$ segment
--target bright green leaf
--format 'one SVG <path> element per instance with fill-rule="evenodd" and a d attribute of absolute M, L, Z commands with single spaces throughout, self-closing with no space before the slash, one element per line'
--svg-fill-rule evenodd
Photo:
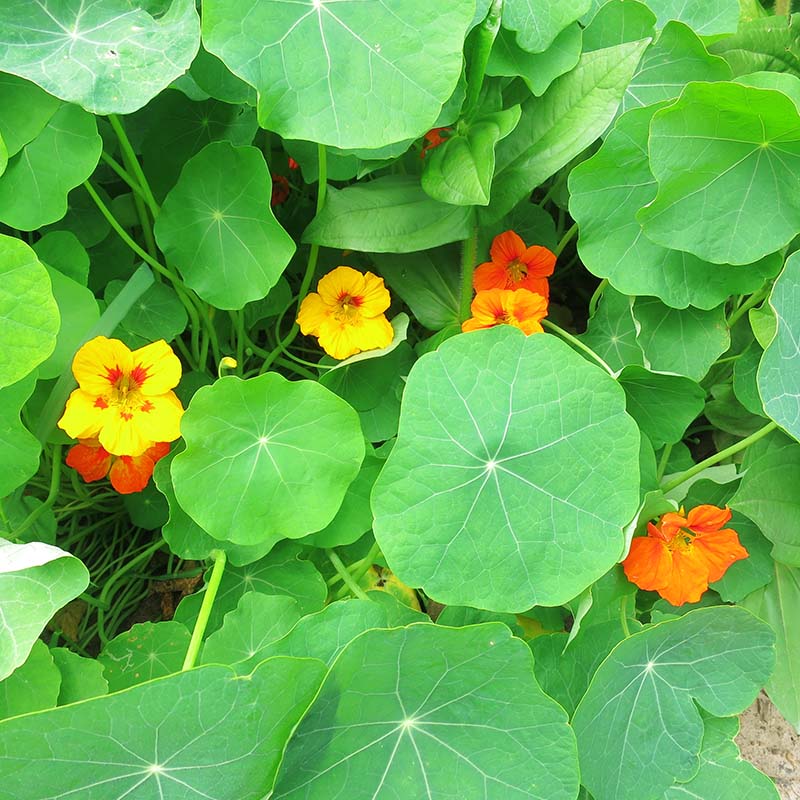
<path fill-rule="evenodd" d="M 578 743 L 582 781 L 597 800 L 617 800 L 622 797 L 635 797 L 639 800 L 659 800 L 673 782 L 690 780 L 700 765 L 699 755 L 704 723 L 695 702 L 713 715 L 726 716 L 741 712 L 751 703 L 771 672 L 774 662 L 774 635 L 769 627 L 743 609 L 725 606 L 693 611 L 675 620 L 651 626 L 621 642 L 598 669 L 572 720 Z"/>
<path fill-rule="evenodd" d="M 579 338 L 601 357 L 613 369 L 618 371 L 629 365 L 643 366 L 643 353 L 636 339 L 636 327 L 632 312 L 631 298 L 624 295 L 609 286 L 605 288 L 597 310 L 588 323 L 586 332 Z"/>
<path fill-rule="evenodd" d="M 54 613 L 85 590 L 89 582 L 89 575 L 85 566 L 76 558 L 56 547 L 38 542 L 17 545 L 0 538 L 0 604 L 2 608 L 3 625 L 0 629 L 0 679 L 5 678 L 26 660 L 32 646 Z"/>
<path fill-rule="evenodd" d="M 26 660 L 10 675 L 0 682 L 0 720 L 7 718 L 55 707 L 58 699 L 61 682 L 61 675 L 47 646 L 41 640 L 36 640 Z"/>
<path fill-rule="evenodd" d="M 743 75 L 764 70 L 800 74 L 800 27 L 798 23 L 799 17 L 793 15 L 785 17 L 771 15 L 762 18 L 744 21 L 740 25 L 738 31 L 709 45 L 709 51 L 724 57 L 731 67 L 735 76 Z"/>
<path fill-rule="evenodd" d="M 734 363 L 733 387 L 736 397 L 743 407 L 753 414 L 761 416 L 766 416 L 758 388 L 757 373 L 763 354 L 763 350 L 757 341 L 753 341 L 745 349 Z"/>
<path fill-rule="evenodd" d="M 628 42 L 654 37 L 656 18 L 652 11 L 643 3 L 630 0 L 607 0 L 601 6 L 584 31 L 583 38 L 583 51 L 596 50 Z"/>
<path fill-rule="evenodd" d="M 457 787 L 459 797 L 492 800 L 514 796 L 552 800 L 573 800 L 579 786 L 574 741 L 563 710 L 540 690 L 534 678 L 531 652 L 503 624 L 492 623 L 454 630 L 426 624 L 395 630 L 368 631 L 352 641 L 337 658 L 318 695 L 288 746 L 273 795 L 276 800 L 330 796 L 333 792 L 348 797 L 445 797 Z"/>
<path fill-rule="evenodd" d="M 654 11 L 657 16 L 659 27 L 665 27 L 670 20 L 677 20 L 692 28 L 699 35 L 710 36 L 715 34 L 736 33 L 739 21 L 739 0 L 647 0 L 648 6 Z"/>
<path fill-rule="evenodd" d="M 0 389 L 0 439 L 3 443 L 4 453 L 3 468 L 0 472 L 0 498 L 4 498 L 29 480 L 38 471 L 41 445 L 34 435 L 21 423 L 20 412 L 34 390 L 36 383 L 36 376 L 32 374 L 27 377 L 7 387 Z M 5 508 L 7 517 L 10 509 Z"/>
<path fill-rule="evenodd" d="M 367 183 L 353 185 L 340 190 L 330 188 L 324 208 L 312 221 L 303 234 L 303 241 L 334 248 L 353 249 L 379 253 L 385 252 L 404 253 L 427 249 L 470 237 L 472 228 L 472 208 L 464 206 L 456 206 L 436 201 L 423 191 L 416 177 L 398 175 L 381 177 Z"/>
<path fill-rule="evenodd" d="M 404 139 L 417 137 L 433 126 L 442 105 L 451 96 L 461 71 L 464 36 L 474 13 L 472 3 L 458 2 L 431 4 L 421 0 L 411 0 L 389 7 L 377 2 L 336 5 L 328 2 L 281 0 L 253 5 L 249 0 L 206 0 L 203 7 L 203 41 L 206 49 L 220 57 L 230 70 L 258 89 L 259 124 L 285 138 L 307 140 L 343 148 L 376 148 Z"/>
<path fill-rule="evenodd" d="M 297 538 L 325 527 L 333 519 L 364 458 L 364 441 L 356 413 L 348 404 L 314 381 L 291 382 L 275 372 L 244 381 L 230 375 L 196 392 L 180 424 L 187 448 L 174 459 L 171 470 L 177 499 L 182 507 L 214 538 L 249 545 L 286 538 Z"/>
<path fill-rule="evenodd" d="M 163 0 L 133 7 L 125 0 L 96 0 L 89 4 L 37 2 L 31 3 L 26 0 L 8 0 L 0 11 L 0 69 L 29 79 L 61 99 L 81 105 L 94 114 L 129 113 L 140 108 L 189 68 L 199 45 L 199 21 L 193 0 Z"/>
<path fill-rule="evenodd" d="M 188 321 L 186 309 L 174 290 L 163 282 L 154 284 L 140 296 L 123 319 L 118 329 L 126 340 L 127 344 L 135 349 L 162 338 L 169 343 L 185 329 Z M 106 285 L 105 298 L 106 302 L 111 302 L 119 293 L 125 285 L 122 281 L 111 281 Z"/>
<path fill-rule="evenodd" d="M 423 587 L 429 595 L 444 603 L 518 612 L 535 604 L 554 605 L 569 600 L 612 566 L 622 553 L 622 527 L 634 513 L 638 502 L 638 429 L 624 411 L 624 396 L 618 384 L 554 337 L 542 334 L 528 337 L 506 325 L 456 336 L 414 364 L 404 394 L 398 439 L 375 486 L 372 498 L 375 535 L 392 570 L 408 585 Z"/>
<path fill-rule="evenodd" d="M 741 602 L 747 595 L 764 586 L 772 580 L 774 563 L 770 554 L 772 546 L 754 523 L 734 509 L 731 521 L 726 525 L 737 532 L 740 542 L 748 552 L 748 558 L 740 560 L 731 565 L 721 579 L 711 584 L 711 588 L 717 592 L 725 602 Z"/>
<path fill-rule="evenodd" d="M 795 189 L 800 178 L 800 115 L 793 101 L 778 91 L 721 82 L 688 84 L 677 102 L 657 112 L 652 119 L 649 142 L 650 168 L 659 185 L 656 198 L 637 214 L 646 236 L 660 244 L 689 252 L 715 263 L 748 264 L 783 247 L 800 231 L 800 200 Z"/>
<path fill-rule="evenodd" d="M 35 84 L 13 75 L 0 73 L 0 135 L 6 147 L 8 157 L 12 157 L 39 135 L 49 120 L 62 104 L 59 100 L 45 92 Z"/>
<path fill-rule="evenodd" d="M 175 263 L 189 286 L 208 302 L 220 308 L 240 309 L 248 302 L 264 297 L 275 284 L 295 251 L 294 242 L 276 220 L 270 207 L 271 179 L 261 152 L 253 147 L 235 147 L 226 141 L 209 144 L 184 165 L 178 182 L 167 196 L 155 226 L 156 239 L 167 258 Z"/>
<path fill-rule="evenodd" d="M 38 257 L 46 265 L 54 268 L 64 275 L 83 286 L 87 286 L 90 264 L 89 254 L 73 232 L 65 230 L 53 230 L 44 234 L 38 241 L 34 242 L 32 246 Z"/>
<path fill-rule="evenodd" d="M 214 55 L 208 52 L 201 44 L 200 48 L 191 66 L 189 74 L 200 88 L 213 98 L 231 104 L 246 104 L 255 106 L 257 101 L 257 95 L 253 87 L 231 73 L 222 61 Z"/>
<path fill-rule="evenodd" d="M 61 682 L 58 697 L 58 706 L 65 705 L 83 700 L 106 695 L 109 690 L 108 683 L 103 675 L 104 669 L 103 665 L 95 659 L 83 657 L 64 647 L 57 647 L 49 650 L 54 662 L 61 675 Z"/>
<path fill-rule="evenodd" d="M 553 42 L 559 33 L 582 16 L 590 8 L 590 0 L 576 0 L 566 3 L 554 0 L 505 0 L 502 16 L 503 27 L 516 33 L 516 40 L 520 47 L 531 53 L 538 53 L 547 49 Z"/>
<path fill-rule="evenodd" d="M 4 777 L 3 789 L 16 800 L 55 800 L 69 795 L 89 800 L 129 797 L 195 800 L 212 797 L 230 797 L 239 800 L 259 800 L 269 794 L 287 740 L 315 694 L 324 674 L 323 665 L 311 659 L 275 658 L 260 666 L 251 676 L 238 678 L 229 667 L 215 666 L 201 667 L 108 696 L 0 723 L 0 769 Z"/>

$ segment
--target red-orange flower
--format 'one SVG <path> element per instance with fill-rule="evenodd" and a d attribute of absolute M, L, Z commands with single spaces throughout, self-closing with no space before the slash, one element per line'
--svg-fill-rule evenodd
<path fill-rule="evenodd" d="M 166 442 L 155 443 L 139 456 L 114 456 L 103 448 L 96 439 L 84 439 L 70 449 L 66 458 L 66 465 L 75 468 L 86 482 L 93 482 L 108 476 L 113 487 L 119 494 L 128 494 L 142 491 L 149 482 L 156 462 L 168 454 L 171 445 Z"/>
<path fill-rule="evenodd" d="M 473 276 L 473 285 L 476 291 L 492 289 L 516 289 L 523 288 L 549 298 L 549 284 L 546 278 L 553 273 L 556 260 L 556 255 L 543 246 L 535 246 L 527 247 L 519 235 L 509 230 L 495 237 L 490 249 L 491 261 L 479 265 L 475 270 Z"/>
<path fill-rule="evenodd" d="M 545 298 L 526 289 L 509 290 L 505 289 L 491 289 L 478 292 L 471 305 L 472 317 L 462 324 L 462 331 L 466 332 L 478 329 L 493 327 L 500 324 L 508 324 L 521 329 L 526 334 L 544 332 L 539 321 L 547 315 L 547 302 Z"/>
<path fill-rule="evenodd" d="M 424 158 L 427 151 L 436 147 L 437 147 L 446 141 L 452 128 L 446 127 L 431 128 L 423 137 L 424 143 L 419 157 Z"/>
<path fill-rule="evenodd" d="M 291 157 L 288 157 L 288 166 L 290 170 L 295 170 L 299 169 L 299 165 L 297 161 Z"/>
<path fill-rule="evenodd" d="M 627 578 L 640 588 L 654 591 L 674 606 L 697 602 L 712 582 L 719 580 L 734 562 L 748 557 L 748 552 L 742 547 L 734 530 L 722 527 L 731 519 L 731 511 L 707 504 L 692 508 L 686 516 L 682 507 L 678 513 L 670 512 L 663 515 L 657 524 L 648 523 L 647 536 L 634 538 L 628 555 L 622 563 Z"/>
<path fill-rule="evenodd" d="M 285 176 L 278 174 L 272 174 L 272 184 L 271 201 L 270 203 L 272 207 L 282 204 L 288 199 L 290 192 L 290 188 L 288 180 Z"/>

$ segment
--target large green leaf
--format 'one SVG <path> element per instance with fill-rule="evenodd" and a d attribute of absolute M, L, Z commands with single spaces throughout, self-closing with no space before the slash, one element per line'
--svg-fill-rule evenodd
<path fill-rule="evenodd" d="M 33 644 L 55 612 L 82 592 L 89 584 L 89 574 L 84 565 L 76 558 L 56 547 L 38 542 L 17 545 L 0 538 L 0 605 L 2 609 L 2 624 L 0 628 L 0 679 L 4 678 L 25 661 Z"/>
<path fill-rule="evenodd" d="M 797 622 L 800 617 L 800 570 L 775 562 L 774 567 L 774 577 L 771 583 L 745 598 L 742 604 L 770 625 L 776 634 L 776 667 L 765 688 L 773 702 L 786 720 L 800 733 L 800 674 L 797 669 L 800 659 L 800 629 Z"/>
<path fill-rule="evenodd" d="M 561 31 L 578 19 L 589 9 L 592 0 L 574 0 L 574 2 L 565 3 L 558 0 L 506 0 L 503 7 L 502 22 L 503 27 L 515 32 L 517 41 L 520 47 L 529 52 L 536 53 L 546 50 L 553 42 Z"/>
<path fill-rule="evenodd" d="M 38 471 L 41 445 L 34 435 L 21 423 L 20 411 L 34 390 L 36 383 L 36 378 L 34 374 L 0 390 L 0 439 L 4 447 L 4 459 L 3 468 L 0 472 L 0 498 L 4 498 L 32 477 Z"/>
<path fill-rule="evenodd" d="M 208 145 L 185 164 L 177 184 L 168 194 L 155 226 L 155 236 L 166 257 L 177 265 L 188 285 L 209 303 L 223 309 L 240 309 L 248 302 L 263 298 L 277 282 L 295 250 L 294 242 L 275 218 L 270 207 L 271 178 L 261 152 L 253 147 L 235 147 L 227 142 L 215 142 Z"/>
<path fill-rule="evenodd" d="M 738 0 L 647 0 L 647 5 L 653 10 L 657 17 L 659 27 L 663 27 L 671 20 L 677 20 L 684 23 L 700 35 L 709 36 L 716 34 L 735 33 L 738 27 L 740 6 Z"/>
<path fill-rule="evenodd" d="M 644 235 L 636 216 L 637 211 L 656 196 L 657 186 L 649 167 L 648 134 L 651 118 L 660 105 L 630 110 L 619 119 L 598 152 L 573 170 L 569 176 L 570 212 L 579 224 L 578 250 L 585 265 L 594 274 L 609 281 L 618 291 L 632 295 L 654 295 L 671 307 L 684 308 L 689 305 L 705 309 L 716 307 L 732 294 L 743 294 L 755 291 L 762 285 L 765 277 L 773 275 L 779 269 L 780 259 L 776 254 L 750 265 L 720 267 L 688 253 L 657 244 Z"/>
<path fill-rule="evenodd" d="M 0 220 L 10 226 L 24 230 L 32 230 L 61 219 L 67 211 L 67 194 L 89 177 L 97 165 L 103 143 L 97 132 L 95 117 L 75 105 L 63 105 L 50 119 L 40 134 L 10 160 L 5 172 L 0 179 Z"/>
<path fill-rule="evenodd" d="M 64 705 L 108 694 L 109 686 L 104 676 L 104 667 L 98 660 L 81 656 L 64 647 L 54 647 L 49 650 L 54 662 L 61 675 L 61 679 L 58 697 L 58 705 Z"/>
<path fill-rule="evenodd" d="M 517 612 L 536 604 L 557 605 L 570 599 L 610 568 L 623 552 L 622 526 L 634 515 L 638 502 L 638 428 L 624 410 L 625 397 L 617 383 L 554 337 L 543 334 L 526 337 L 516 328 L 500 326 L 453 337 L 416 363 L 409 374 L 403 400 L 398 438 L 372 495 L 375 535 L 390 566 L 407 585 L 422 586 L 429 595 L 444 603 Z"/>
<path fill-rule="evenodd" d="M 181 506 L 213 537 L 239 544 L 250 545 L 287 538 L 297 538 L 325 527 L 332 520 L 364 458 L 365 447 L 357 415 L 350 405 L 314 381 L 291 382 L 274 372 L 244 381 L 230 375 L 196 392 L 180 424 L 187 448 L 174 459 L 171 469 L 176 496 Z M 221 503 L 219 493 L 221 487 L 226 492 Z"/>
<path fill-rule="evenodd" d="M 0 135 L 6 147 L 7 157 L 11 157 L 21 150 L 23 146 L 37 137 L 61 104 L 58 100 L 45 92 L 35 84 L 13 75 L 0 73 Z"/>
<path fill-rule="evenodd" d="M 46 233 L 33 244 L 33 248 L 40 260 L 83 286 L 87 286 L 90 262 L 88 253 L 77 237 L 70 231 L 53 230 Z"/>
<path fill-rule="evenodd" d="M 0 720 L 10 717 L 55 707 L 60 693 L 61 675 L 47 646 L 43 641 L 36 639 L 26 660 L 10 675 L 0 682 Z"/>
<path fill-rule="evenodd" d="M 735 76 L 743 75 L 764 70 L 776 72 L 786 72 L 800 75 L 800 17 L 795 15 L 784 17 L 770 15 L 766 17 L 741 22 L 737 32 L 712 43 L 709 47 L 710 52 L 720 55 L 729 63 Z"/>
<path fill-rule="evenodd" d="M 422 189 L 418 178 L 398 175 L 381 177 L 367 183 L 353 185 L 340 190 L 331 189 L 324 207 L 308 226 L 303 235 L 303 241 L 341 249 L 353 249 L 380 253 L 384 252 L 403 253 L 427 249 L 467 238 L 471 235 L 473 213 L 471 207 L 451 205 L 434 200 Z"/>
<path fill-rule="evenodd" d="M 140 108 L 187 70 L 199 47 L 199 21 L 193 0 L 154 0 L 133 6 L 126 0 L 95 0 L 91 3 L 15 0 L 9 0 L 0 6 L 0 69 L 27 78 L 58 97 L 78 104 L 96 114 L 129 113 Z"/>
<path fill-rule="evenodd" d="M 767 415 L 775 421 L 796 439 L 800 439 L 800 344 L 797 339 L 800 328 L 800 254 L 795 253 L 787 260 L 783 270 L 774 284 L 769 302 L 777 320 L 777 332 L 762 356 L 757 375 L 758 389 Z"/>
<path fill-rule="evenodd" d="M 583 42 L 584 51 L 597 50 L 627 42 L 655 37 L 656 16 L 644 3 L 630 0 L 605 0 L 591 19 L 584 31 Z"/>
<path fill-rule="evenodd" d="M 596 312 L 588 321 L 587 330 L 580 338 L 613 369 L 618 371 L 629 365 L 643 366 L 643 351 L 636 340 L 636 326 L 632 312 L 632 299 L 610 287 L 605 288 Z"/>
<path fill-rule="evenodd" d="M 225 797 L 240 800 L 258 800 L 269 794 L 287 739 L 311 701 L 325 672 L 322 663 L 309 659 L 275 658 L 265 662 L 248 677 L 237 678 L 229 667 L 217 666 L 201 667 L 108 696 L 0 723 L 0 773 L 3 777 L 3 791 L 16 800 L 52 800 L 72 796 L 87 800 L 133 797 L 166 800 L 196 800 Z"/>
<path fill-rule="evenodd" d="M 115 335 L 125 341 L 131 349 L 136 349 L 161 338 L 169 343 L 186 328 L 188 320 L 186 309 L 174 289 L 164 282 L 154 284 L 138 298 L 115 331 Z M 122 281 L 110 281 L 106 286 L 104 299 L 109 303 L 118 295 L 125 285 Z"/>
<path fill-rule="evenodd" d="M 800 115 L 793 101 L 781 92 L 729 83 L 689 83 L 677 102 L 657 112 L 652 119 L 649 142 L 650 167 L 659 185 L 655 199 L 637 214 L 646 235 L 657 243 L 689 252 L 714 263 L 747 264 L 784 247 L 800 230 L 800 200 L 795 189 L 800 178 Z"/>
<path fill-rule="evenodd" d="M 557 78 L 541 98 L 532 97 L 522 104 L 522 117 L 515 130 L 497 146 L 497 173 L 492 188 L 491 213 L 497 218 L 509 211 L 531 191 L 591 144 L 606 128 L 613 119 L 628 83 L 635 71 L 648 40 L 643 40 L 582 54 L 576 68 Z"/>
<path fill-rule="evenodd" d="M 718 607 L 693 611 L 678 619 L 651 626 L 621 642 L 598 669 L 571 722 L 578 741 L 582 781 L 597 800 L 617 800 L 626 796 L 643 800 L 660 800 L 672 782 L 690 780 L 700 765 L 699 755 L 704 723 L 695 702 L 713 715 L 726 716 L 743 711 L 753 700 L 771 672 L 774 662 L 774 635 L 769 627 L 745 610 L 735 607 Z"/>
<path fill-rule="evenodd" d="M 769 450 L 753 460 L 744 473 L 738 490 L 730 502 L 731 507 L 738 510 L 756 523 L 761 531 L 773 544 L 772 556 L 775 560 L 800 568 L 800 495 L 796 489 L 800 484 L 800 445 L 790 445 Z"/>
<path fill-rule="evenodd" d="M 312 0 L 279 0 L 255 4 L 247 0 L 206 0 L 203 7 L 203 41 L 206 49 L 220 57 L 230 69 L 257 89 L 260 125 L 286 138 L 308 140 L 343 148 L 376 148 L 405 139 L 418 137 L 434 125 L 443 103 L 451 96 L 461 72 L 464 37 L 473 15 L 473 3 L 454 0 L 433 4 L 420 0 L 387 6 L 378 0 L 351 4 Z"/>
<path fill-rule="evenodd" d="M 456 630 L 425 624 L 394 630 L 369 631 L 353 640 L 337 658 L 318 695 L 290 742 L 276 784 L 273 798 L 316 798 L 337 794 L 354 798 L 445 797 L 454 793 L 471 800 L 498 800 L 510 797 L 571 800 L 579 790 L 573 737 L 562 709 L 542 692 L 535 681 L 530 651 L 502 624 L 490 623 Z"/>

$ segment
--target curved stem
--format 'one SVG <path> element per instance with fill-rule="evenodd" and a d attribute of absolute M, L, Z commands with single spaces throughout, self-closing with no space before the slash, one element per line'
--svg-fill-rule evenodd
<path fill-rule="evenodd" d="M 326 548 L 325 552 L 335 570 L 351 593 L 360 599 L 366 600 L 370 599 L 365 592 L 356 582 L 334 550 Z"/>
<path fill-rule="evenodd" d="M 18 538 L 36 522 L 36 521 L 44 512 L 52 507 L 57 497 L 60 485 L 61 469 L 61 457 L 62 445 L 55 445 L 52 454 L 52 468 L 50 485 L 48 495 L 42 504 L 33 509 L 14 532 L 14 536 Z"/>
<path fill-rule="evenodd" d="M 575 347 L 582 351 L 592 358 L 595 362 L 605 369 L 612 377 L 616 378 L 616 374 L 608 364 L 590 348 L 581 341 L 555 324 L 544 318 L 541 323 L 544 328 L 551 330 L 563 338 Z"/>
<path fill-rule="evenodd" d="M 111 114 L 107 117 L 118 139 L 123 157 L 128 163 L 129 167 L 133 173 L 143 192 L 145 200 L 154 218 L 158 216 L 160 209 L 153 195 L 146 177 L 140 165 L 135 152 L 126 133 L 122 122 L 117 115 Z"/>
<path fill-rule="evenodd" d="M 478 230 L 477 226 L 473 226 L 469 239 L 463 240 L 462 247 L 459 311 L 459 320 L 462 322 L 470 318 L 473 292 L 473 275 L 477 260 L 477 246 Z"/>
<path fill-rule="evenodd" d="M 749 436 L 700 462 L 661 486 L 662 492 L 666 493 L 674 489 L 709 467 L 717 464 L 729 457 L 743 450 L 778 428 L 778 424 L 773 421 L 764 426 Z"/>
<path fill-rule="evenodd" d="M 768 281 L 762 288 L 753 294 L 741 305 L 731 313 L 727 319 L 726 323 L 729 328 L 733 327 L 739 319 L 768 295 L 773 285 Z"/>
<path fill-rule="evenodd" d="M 605 290 L 609 283 L 608 279 L 603 278 L 596 288 L 590 299 L 588 309 L 590 319 L 595 315 L 599 302 Z"/>
<path fill-rule="evenodd" d="M 629 596 L 625 595 L 621 598 L 620 607 L 620 622 L 625 638 L 629 637 L 631 635 L 627 617 L 627 607 Z"/>
<path fill-rule="evenodd" d="M 574 223 L 564 234 L 553 252 L 558 258 L 567 245 L 574 237 L 578 230 L 578 223 Z"/>
<path fill-rule="evenodd" d="M 666 470 L 667 465 L 672 452 L 673 446 L 672 444 L 666 444 L 664 447 L 657 469 L 656 476 L 657 483 L 661 481 Z"/>
<path fill-rule="evenodd" d="M 182 667 L 182 672 L 194 667 L 199 653 L 203 638 L 224 571 L 227 559 L 225 551 L 215 549 L 211 551 L 210 556 L 213 561 L 213 567 L 192 634 L 189 646 Z"/>

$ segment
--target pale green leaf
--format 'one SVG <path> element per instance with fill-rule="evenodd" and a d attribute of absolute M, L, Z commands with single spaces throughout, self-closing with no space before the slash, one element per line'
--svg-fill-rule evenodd
<path fill-rule="evenodd" d="M 3 468 L 0 472 L 0 499 L 5 497 L 28 481 L 38 471 L 41 445 L 34 435 L 21 423 L 20 411 L 34 390 L 36 383 L 36 375 L 30 375 L 16 383 L 0 389 L 0 439 L 3 443 L 4 451 L 4 461 Z M 5 512 L 9 517 L 9 508 L 5 507 Z"/>
<path fill-rule="evenodd" d="M 657 17 L 659 27 L 663 27 L 671 20 L 677 20 L 692 28 L 699 35 L 710 36 L 715 34 L 736 33 L 739 21 L 739 0 L 647 0 L 648 6 L 653 10 Z"/>
<path fill-rule="evenodd" d="M 65 705 L 83 700 L 106 695 L 109 690 L 108 682 L 103 675 L 104 667 L 98 660 L 81 656 L 64 647 L 55 647 L 50 650 L 53 661 L 60 673 L 61 680 L 58 698 L 58 705 Z"/>
<path fill-rule="evenodd" d="M 582 16 L 590 8 L 590 0 L 575 0 L 566 4 L 560 0 L 505 0 L 502 16 L 502 24 L 504 28 L 515 32 L 517 41 L 520 47 L 532 53 L 538 53 L 547 49 L 553 42 L 559 33 Z"/>
<path fill-rule="evenodd" d="M 55 707 L 58 699 L 61 683 L 61 674 L 47 646 L 40 640 L 35 640 L 26 661 L 0 683 L 0 720 L 7 718 Z"/>

